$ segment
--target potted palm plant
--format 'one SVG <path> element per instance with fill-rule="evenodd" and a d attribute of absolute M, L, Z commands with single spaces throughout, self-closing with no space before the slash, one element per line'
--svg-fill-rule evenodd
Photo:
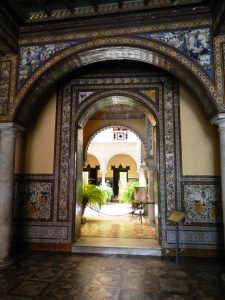
<path fill-rule="evenodd" d="M 93 184 L 89 184 L 89 183 L 83 185 L 83 189 L 82 208 L 82 216 L 83 216 L 85 209 L 87 205 L 88 204 L 97 208 L 100 209 L 102 205 L 106 203 L 107 200 L 106 199 L 104 191 L 102 190 L 98 187 Z"/>

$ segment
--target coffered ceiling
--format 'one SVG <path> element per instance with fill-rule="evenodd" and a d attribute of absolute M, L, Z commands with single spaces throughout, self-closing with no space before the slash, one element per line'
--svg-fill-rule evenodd
<path fill-rule="evenodd" d="M 156 24 L 160 24 L 166 22 L 175 22 L 190 21 L 194 19 L 204 19 L 206 18 L 211 20 L 214 34 L 224 33 L 225 28 L 224 24 L 225 16 L 225 0 L 124 0 L 0 0 L 0 54 L 4 54 L 17 51 L 18 37 L 26 35 L 38 36 L 39 34 L 47 32 L 50 34 L 59 29 L 63 32 L 67 30 L 79 31 L 98 30 L 102 28 L 114 28 L 130 26 Z"/>
<path fill-rule="evenodd" d="M 201 0 L 131 0 L 67 0 L 7 0 L 10 7 L 13 8 L 23 21 L 30 22 L 48 20 L 57 18 L 61 19 L 71 17 L 93 16 L 129 12 L 134 11 L 168 9 L 187 9 L 195 6 L 195 10 L 200 10 L 207 7 L 209 1 Z"/>

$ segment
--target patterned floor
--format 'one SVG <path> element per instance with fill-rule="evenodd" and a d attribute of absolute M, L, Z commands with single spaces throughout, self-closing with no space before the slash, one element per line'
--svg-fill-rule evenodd
<path fill-rule="evenodd" d="M 119 204 L 113 204 L 111 205 L 107 205 L 102 208 L 99 214 L 89 208 L 86 209 L 85 214 L 86 221 L 83 225 L 82 223 L 81 234 L 84 237 L 96 237 L 119 238 L 123 238 L 146 239 L 156 239 L 156 231 L 154 226 L 150 226 L 145 218 L 142 219 L 142 225 L 138 213 L 132 216 L 131 214 L 127 214 L 127 212 L 131 211 L 127 205 Z"/>
<path fill-rule="evenodd" d="M 58 253 L 49 253 L 41 252 L 15 257 L 14 263 L 7 269 L 0 271 L 0 299 L 5 300 L 45 300 L 49 299 L 56 300 L 145 300 L 221 300 L 225 299 L 225 282 L 220 278 L 225 269 L 223 263 L 215 259 L 192 259 L 182 258 L 180 266 L 177 267 L 172 259 L 166 259 L 143 257 L 139 258 L 126 256 L 87 256 Z"/>

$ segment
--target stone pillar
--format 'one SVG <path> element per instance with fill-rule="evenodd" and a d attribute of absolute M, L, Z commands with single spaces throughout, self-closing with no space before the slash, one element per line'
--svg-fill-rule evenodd
<path fill-rule="evenodd" d="M 106 183 L 105 180 L 105 176 L 106 174 L 104 170 L 104 172 L 102 171 L 101 183 L 102 187 L 105 187 Z"/>
<path fill-rule="evenodd" d="M 154 177 L 153 179 L 154 174 L 153 170 L 151 170 L 149 171 L 150 175 L 149 173 L 150 180 L 149 184 L 150 192 L 150 197 L 149 202 L 151 203 L 149 209 L 149 223 L 151 224 L 155 224 L 155 211 L 154 194 Z"/>
<path fill-rule="evenodd" d="M 152 203 L 150 204 L 149 205 L 149 224 L 153 225 L 154 223 L 155 225 L 155 210 L 154 193 L 154 163 L 152 158 L 146 161 L 146 163 L 148 167 L 148 179 L 149 177 L 148 183 L 149 197 L 148 202 Z"/>
<path fill-rule="evenodd" d="M 7 266 L 11 263 L 10 254 L 11 232 L 12 209 L 14 184 L 14 170 L 15 148 L 15 140 L 17 131 L 23 128 L 12 123 L 0 123 L 0 268 L 3 268 Z"/>
<path fill-rule="evenodd" d="M 220 137 L 220 156 L 221 174 L 221 179 L 222 199 L 222 210 L 223 218 L 224 238 L 224 242 L 225 240 L 225 113 L 221 113 L 217 115 L 211 120 L 211 123 L 217 125 Z"/>
<path fill-rule="evenodd" d="M 145 164 L 143 167 L 142 164 L 139 168 L 139 186 L 142 187 L 146 187 L 146 183 L 145 170 L 146 169 Z"/>

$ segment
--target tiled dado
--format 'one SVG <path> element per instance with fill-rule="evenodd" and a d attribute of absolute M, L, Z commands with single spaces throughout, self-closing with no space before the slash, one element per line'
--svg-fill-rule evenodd
<path fill-rule="evenodd" d="M 221 190 L 220 177 L 200 176 L 186 176 L 181 178 L 182 205 L 182 209 L 185 213 L 185 217 L 183 221 L 179 226 L 179 238 L 180 248 L 187 249 L 189 248 L 194 249 L 222 249 L 223 245 L 222 215 Z M 176 244 L 176 230 L 171 226 L 167 226 L 167 246 L 174 248 Z"/>
<path fill-rule="evenodd" d="M 71 226 L 66 222 L 62 224 L 57 221 L 55 217 L 55 205 L 57 205 L 54 200 L 55 182 L 55 176 L 46 174 L 38 175 L 20 175 L 15 175 L 15 187 L 13 209 L 13 237 L 16 242 L 36 242 L 44 244 L 53 243 L 71 243 Z"/>

